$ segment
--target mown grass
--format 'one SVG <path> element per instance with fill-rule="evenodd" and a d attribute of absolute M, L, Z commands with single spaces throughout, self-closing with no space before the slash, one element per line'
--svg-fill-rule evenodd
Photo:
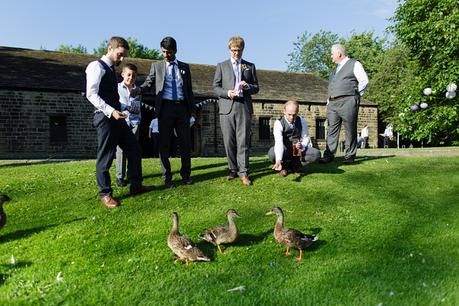
<path fill-rule="evenodd" d="M 238 181 L 224 181 L 226 162 L 224 158 L 197 158 L 192 160 L 194 185 L 163 189 L 158 160 L 143 160 L 144 184 L 158 186 L 156 191 L 131 198 L 127 188 L 115 188 L 115 195 L 123 201 L 119 209 L 107 210 L 98 202 L 94 161 L 80 161 L 30 164 L 0 161 L 0 193 L 7 193 L 13 200 L 3 206 L 8 215 L 8 223 L 0 232 L 0 304 L 37 304 L 184 305 L 459 305 L 459 156 L 440 157 L 360 157 L 356 165 L 344 166 L 338 161 L 328 165 L 309 165 L 306 176 L 282 178 L 270 171 L 270 166 L 264 157 L 251 157 L 253 186 L 247 188 Z M 225 212 L 230 207 L 236 209 L 244 218 L 236 220 L 241 233 L 239 243 L 226 247 L 223 255 L 217 254 L 213 246 L 200 242 L 199 246 L 213 259 L 210 263 L 174 264 L 173 255 L 165 243 L 171 226 L 170 212 L 179 212 L 182 232 L 198 241 L 197 236 L 204 228 L 225 222 Z M 275 218 L 263 215 L 273 206 L 281 206 L 286 214 L 286 225 L 320 236 L 319 242 L 305 254 L 302 263 L 283 256 L 283 248 L 275 242 L 272 234 Z M 178 170 L 180 160 L 173 160 L 173 169 Z M 243 285 L 245 290 L 227 291 Z M 9 262 L 13 254 L 15 265 Z"/>

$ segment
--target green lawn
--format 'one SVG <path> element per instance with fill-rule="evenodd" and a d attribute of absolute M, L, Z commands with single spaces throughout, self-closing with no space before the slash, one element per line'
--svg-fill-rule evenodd
<path fill-rule="evenodd" d="M 342 166 L 339 160 L 329 165 L 312 165 L 306 168 L 306 176 L 282 178 L 271 172 L 270 165 L 264 157 L 251 157 L 253 187 L 244 187 L 239 180 L 225 181 L 226 160 L 222 158 L 197 158 L 192 160 L 194 185 L 163 189 L 158 160 L 143 160 L 144 184 L 158 186 L 157 191 L 130 198 L 127 188 L 115 188 L 115 196 L 122 200 L 121 208 L 109 211 L 98 202 L 94 161 L 43 163 L 0 162 L 0 193 L 7 193 L 13 200 L 3 206 L 8 215 L 8 223 L 0 232 L 0 304 L 161 305 L 459 305 L 459 156 L 439 157 L 360 157 L 354 166 Z M 175 263 L 166 241 L 171 226 L 170 213 L 176 210 L 180 217 L 181 232 L 198 242 L 198 235 L 203 229 L 226 222 L 225 213 L 228 208 L 235 208 L 243 217 L 236 220 L 241 233 L 240 242 L 226 247 L 223 255 L 217 254 L 215 247 L 199 241 L 199 245 L 212 260 L 208 263 Z M 274 205 L 284 209 L 286 225 L 310 233 L 316 233 L 320 238 L 313 248 L 305 252 L 302 262 L 295 262 L 296 249 L 290 257 L 283 257 L 284 248 L 275 242 L 272 233 L 276 217 L 264 215 Z M 180 160 L 173 160 L 173 169 L 178 170 Z M 241 286 L 245 289 L 228 291 Z M 10 264 L 12 255 L 16 264 Z"/>

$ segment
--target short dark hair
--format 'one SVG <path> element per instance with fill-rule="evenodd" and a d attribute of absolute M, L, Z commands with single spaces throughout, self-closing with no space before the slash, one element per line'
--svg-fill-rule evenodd
<path fill-rule="evenodd" d="M 126 69 L 128 69 L 136 73 L 136 74 L 138 73 L 138 69 L 136 65 L 131 63 L 126 63 L 125 65 L 124 63 L 123 70 Z"/>
<path fill-rule="evenodd" d="M 116 36 L 112 36 L 114 37 L 111 37 L 108 43 L 113 49 L 117 49 L 115 48 L 121 47 L 126 48 L 124 49 L 129 50 L 129 45 L 128 41 L 121 37 Z"/>
<path fill-rule="evenodd" d="M 164 38 L 163 39 L 160 44 L 161 47 L 167 50 L 177 50 L 177 45 L 176 40 L 172 37 L 168 36 Z"/>

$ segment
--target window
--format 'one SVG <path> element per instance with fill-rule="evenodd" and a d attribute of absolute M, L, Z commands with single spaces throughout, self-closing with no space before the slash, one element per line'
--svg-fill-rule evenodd
<path fill-rule="evenodd" d="M 325 125 L 326 119 L 320 118 L 316 118 L 316 139 L 325 139 Z"/>
<path fill-rule="evenodd" d="M 268 117 L 260 117 L 259 120 L 259 139 L 262 140 L 270 140 L 270 133 L 271 135 L 270 126 L 270 118 Z"/>
<path fill-rule="evenodd" d="M 50 116 L 49 125 L 49 132 L 50 142 L 53 143 L 63 143 L 67 142 L 67 132 L 66 115 L 52 115 Z"/>

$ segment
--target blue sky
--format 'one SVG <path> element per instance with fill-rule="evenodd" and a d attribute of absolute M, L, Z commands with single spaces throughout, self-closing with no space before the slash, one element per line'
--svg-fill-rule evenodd
<path fill-rule="evenodd" d="M 224 1 L 216 0 L 134 1 L 81 0 L 77 1 L 55 0 L 11 0 L 0 12 L 0 45 L 4 46 L 54 50 L 62 44 L 73 45 L 83 44 L 91 53 L 104 40 L 114 35 L 137 38 L 138 42 L 150 48 L 159 49 L 159 43 L 164 36 L 173 36 L 178 42 L 178 58 L 184 62 L 215 65 L 229 56 L 226 46 L 229 37 L 240 34 L 246 41 L 244 58 L 255 63 L 258 69 L 286 70 L 289 53 L 293 51 L 293 44 L 304 31 L 314 34 L 322 29 L 348 38 L 352 32 L 374 31 L 378 36 L 383 36 L 386 28 L 390 23 L 387 19 L 392 16 L 397 6 L 397 0 L 288 0 L 280 1 L 268 0 Z"/>

